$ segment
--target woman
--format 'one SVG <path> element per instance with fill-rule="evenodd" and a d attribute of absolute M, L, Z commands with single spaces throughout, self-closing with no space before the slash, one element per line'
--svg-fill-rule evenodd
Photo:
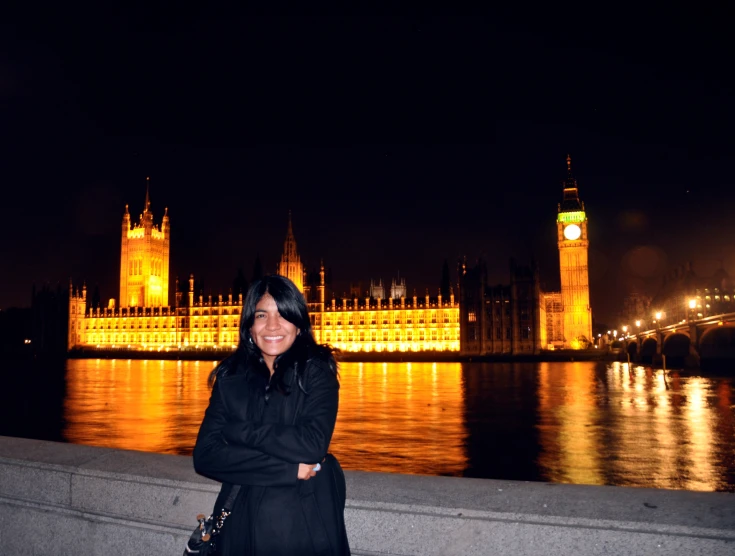
<path fill-rule="evenodd" d="M 327 452 L 336 422 L 339 387 L 336 362 L 332 348 L 315 343 L 305 300 L 294 283 L 282 276 L 270 275 L 252 284 L 244 301 L 240 327 L 240 342 L 234 354 L 217 366 L 210 376 L 212 394 L 197 439 L 193 455 L 195 471 L 224 484 L 215 508 L 218 513 L 231 485 L 241 485 L 218 542 L 223 555 L 350 555 L 344 522 L 345 488 L 344 474 L 336 459 Z"/>

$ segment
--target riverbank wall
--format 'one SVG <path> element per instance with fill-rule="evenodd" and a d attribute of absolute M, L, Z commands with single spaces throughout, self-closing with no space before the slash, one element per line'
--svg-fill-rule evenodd
<path fill-rule="evenodd" d="M 436 351 L 412 352 L 341 352 L 338 356 L 341 361 L 356 362 L 532 362 L 621 360 L 622 354 L 603 350 L 555 350 L 553 351 L 543 351 L 538 354 L 500 354 L 481 356 L 462 356 L 458 352 Z M 161 360 L 222 360 L 232 354 L 232 350 L 211 349 L 153 350 L 142 350 L 79 348 L 68 351 L 68 357 L 74 359 L 138 359 Z"/>
<path fill-rule="evenodd" d="M 341 352 L 338 356 L 340 361 L 373 363 L 390 362 L 531 362 L 618 361 L 673 370 L 699 370 L 718 373 L 731 372 L 735 365 L 735 361 L 730 359 L 716 359 L 702 361 L 698 358 L 670 358 L 666 360 L 659 354 L 653 357 L 643 358 L 638 356 L 628 359 L 628 354 L 620 350 L 545 350 L 537 354 L 498 354 L 479 356 L 461 355 L 457 352 L 436 351 L 414 352 Z M 220 361 L 232 354 L 232 350 L 207 349 L 157 350 L 137 350 L 94 348 L 78 348 L 67 352 L 66 357 L 73 359 L 123 359 L 146 360 L 197 360 Z"/>
<path fill-rule="evenodd" d="M 512 555 L 516 556 L 685 554 L 712 555 L 735 554 L 735 494 L 617 487 L 572 485 L 347 471 L 346 524 L 354 556 Z M 0 436 L 0 528 L 4 552 L 18 556 L 39 555 L 180 554 L 195 524 L 196 514 L 211 512 L 219 484 L 194 474 L 191 457 L 119 450 Z"/>

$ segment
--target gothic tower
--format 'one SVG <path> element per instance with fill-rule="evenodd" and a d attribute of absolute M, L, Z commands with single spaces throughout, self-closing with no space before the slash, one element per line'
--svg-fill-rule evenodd
<path fill-rule="evenodd" d="M 67 344 L 67 349 L 72 349 L 75 345 L 83 343 L 83 336 L 85 331 L 84 320 L 86 314 L 87 296 L 86 284 L 84 284 L 81 290 L 75 290 L 70 279 L 69 288 L 69 320 Z"/>
<path fill-rule="evenodd" d="M 589 299 L 588 240 L 587 219 L 583 202 L 579 198 L 577 182 L 572 176 L 571 167 L 571 157 L 567 155 L 567 178 L 563 183 L 563 201 L 558 205 L 557 230 L 560 261 L 561 294 L 564 317 L 564 347 L 576 349 L 586 347 L 586 342 L 592 342 L 592 326 L 591 311 Z"/>
<path fill-rule="evenodd" d="M 150 178 L 146 178 L 146 194 L 144 210 L 140 216 L 139 223 L 131 227 L 131 220 L 127 204 L 122 223 L 120 284 L 120 307 L 153 307 L 168 306 L 169 265 L 170 247 L 170 226 L 166 208 L 161 225 L 157 227 L 153 222 L 153 215 L 150 209 L 149 186 Z"/>
<path fill-rule="evenodd" d="M 297 251 L 296 243 L 292 227 L 291 213 L 289 210 L 288 217 L 288 224 L 287 235 L 284 244 L 284 250 L 279 264 L 277 273 L 290 279 L 298 287 L 299 291 L 304 292 L 304 269 Z"/>

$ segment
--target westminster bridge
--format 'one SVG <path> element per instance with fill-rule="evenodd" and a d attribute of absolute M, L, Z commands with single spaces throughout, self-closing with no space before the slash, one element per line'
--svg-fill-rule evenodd
<path fill-rule="evenodd" d="M 689 365 L 696 364 L 704 367 L 729 363 L 735 363 L 735 312 L 713 315 L 695 319 L 689 319 L 671 324 L 662 324 L 652 329 L 636 331 L 628 334 L 624 342 L 627 352 L 631 357 L 644 361 L 653 361 L 665 357 L 666 361 Z"/>

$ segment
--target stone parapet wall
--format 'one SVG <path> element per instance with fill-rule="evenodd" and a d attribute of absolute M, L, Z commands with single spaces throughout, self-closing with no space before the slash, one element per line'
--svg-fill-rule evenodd
<path fill-rule="evenodd" d="M 515 556 L 569 554 L 735 554 L 735 494 L 588 486 L 405 475 L 346 471 L 348 494 L 346 518 L 353 555 L 428 555 L 511 554 Z M 0 437 L 0 536 L 5 553 L 17 555 L 52 555 L 181 554 L 197 514 L 211 511 L 219 485 L 194 473 L 190 457 L 137 452 L 6 437 Z"/>

